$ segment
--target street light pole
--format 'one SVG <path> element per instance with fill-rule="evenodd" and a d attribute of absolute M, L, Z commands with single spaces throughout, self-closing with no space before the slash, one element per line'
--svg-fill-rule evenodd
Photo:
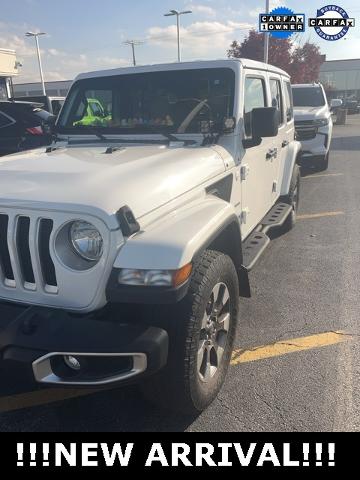
<path fill-rule="evenodd" d="M 34 37 L 35 39 L 37 54 L 39 69 L 41 81 L 43 95 L 46 96 L 46 92 L 44 78 L 42 66 L 41 56 L 38 37 L 41 35 L 45 35 L 47 33 L 43 32 L 40 32 L 36 33 L 32 32 L 28 32 L 24 36 L 30 37 Z"/>
<path fill-rule="evenodd" d="M 132 49 L 133 65 L 136 66 L 136 62 L 135 47 L 137 45 L 141 45 L 145 42 L 133 40 L 128 40 L 122 43 L 125 45 L 127 45 L 131 46 Z"/>
<path fill-rule="evenodd" d="M 265 32 L 264 35 L 264 63 L 268 63 L 269 57 L 269 33 Z M 266 14 L 269 14 L 270 7 L 269 4 L 269 0 L 266 0 Z"/>
<path fill-rule="evenodd" d="M 180 41 L 180 15 L 178 14 L 176 15 L 177 23 L 177 38 L 178 56 L 178 62 L 181 62 L 181 58 Z"/>
<path fill-rule="evenodd" d="M 163 15 L 166 16 L 176 16 L 177 20 L 177 42 L 178 58 L 178 62 L 181 62 L 181 56 L 180 37 L 180 16 L 186 14 L 190 14 L 193 12 L 189 10 L 186 11 L 170 10 L 170 12 L 166 14 Z"/>

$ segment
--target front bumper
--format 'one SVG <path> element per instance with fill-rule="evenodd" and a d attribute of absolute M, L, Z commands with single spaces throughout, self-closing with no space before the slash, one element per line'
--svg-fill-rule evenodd
<path fill-rule="evenodd" d="M 311 157 L 320 156 L 324 157 L 327 153 L 329 149 L 330 144 L 329 139 L 329 135 L 326 133 L 317 133 L 314 139 L 306 140 L 300 140 L 302 149 L 302 159 L 311 158 Z"/>
<path fill-rule="evenodd" d="M 8 304 L 0 304 L 0 360 L 10 360 L 19 362 L 30 368 L 36 381 L 41 383 L 78 386 L 94 386 L 112 383 L 126 383 L 141 379 L 156 372 L 166 364 L 168 351 L 168 333 L 163 329 L 134 322 L 109 321 L 104 317 L 97 318 L 72 315 L 64 311 L 35 307 L 26 307 Z M 81 367 L 79 371 L 72 371 L 63 362 L 64 355 L 71 355 L 80 359 Z"/>

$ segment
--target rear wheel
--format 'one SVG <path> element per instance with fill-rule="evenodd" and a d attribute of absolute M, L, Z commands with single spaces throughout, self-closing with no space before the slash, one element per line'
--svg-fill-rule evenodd
<path fill-rule="evenodd" d="M 229 366 L 236 329 L 239 305 L 239 288 L 237 274 L 232 260 L 227 256 L 219 252 L 209 250 L 204 252 L 195 264 L 188 294 L 182 303 L 174 308 L 168 321 L 172 325 L 168 327 L 170 342 L 168 364 L 164 371 L 149 379 L 143 387 L 146 397 L 155 403 L 179 412 L 194 414 L 201 412 L 213 401 L 221 389 Z"/>
<path fill-rule="evenodd" d="M 283 226 L 283 231 L 287 232 L 294 228 L 296 221 L 297 214 L 299 205 L 300 195 L 300 170 L 299 166 L 295 163 L 292 176 L 288 195 L 283 198 L 284 203 L 287 203 L 292 206 L 292 210 L 285 222 Z"/>

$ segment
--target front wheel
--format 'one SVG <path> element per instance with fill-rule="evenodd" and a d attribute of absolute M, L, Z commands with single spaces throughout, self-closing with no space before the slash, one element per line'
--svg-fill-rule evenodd
<path fill-rule="evenodd" d="M 215 398 L 223 385 L 230 361 L 236 330 L 239 308 L 239 288 L 237 274 L 232 260 L 227 256 L 219 252 L 209 250 L 204 252 L 195 264 L 188 294 L 182 303 L 173 309 L 168 328 L 170 341 L 168 365 L 161 373 L 150 378 L 143 388 L 146 396 L 155 403 L 167 408 L 185 413 L 196 414 L 204 410 Z"/>

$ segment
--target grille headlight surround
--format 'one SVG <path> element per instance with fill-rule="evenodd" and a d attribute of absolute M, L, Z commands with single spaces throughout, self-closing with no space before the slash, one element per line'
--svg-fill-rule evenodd
<path fill-rule="evenodd" d="M 314 125 L 318 127 L 320 127 L 327 126 L 329 123 L 329 119 L 327 118 L 320 118 L 322 119 L 318 119 L 314 120 Z"/>
<path fill-rule="evenodd" d="M 72 223 L 69 229 L 69 235 L 70 243 L 76 254 L 88 262 L 98 262 L 101 258 L 103 254 L 103 239 L 101 234 L 97 228 L 89 222 L 79 220 Z"/>

